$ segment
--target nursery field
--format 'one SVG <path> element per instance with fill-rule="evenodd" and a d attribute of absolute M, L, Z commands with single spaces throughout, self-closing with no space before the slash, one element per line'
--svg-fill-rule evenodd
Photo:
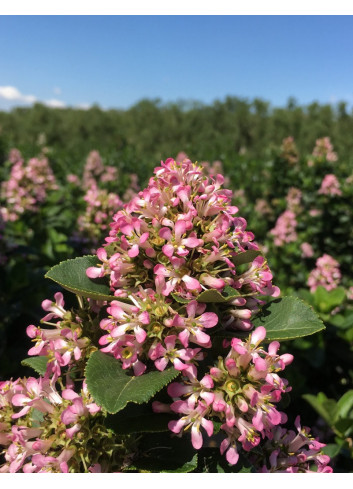
<path fill-rule="evenodd" d="M 0 414 L 8 407 L 7 389 L 28 396 L 24 380 L 10 388 L 8 381 L 40 374 L 63 388 L 63 378 L 69 379 L 63 399 L 75 399 L 74 385 L 84 372 L 92 400 L 82 396 L 88 407 L 67 409 L 60 416 L 66 428 L 65 457 L 39 449 L 46 462 L 29 461 L 31 452 L 13 457 L 3 451 L 0 471 L 40 471 L 52 456 L 60 462 L 50 462 L 52 471 L 161 471 L 182 472 L 273 471 L 306 471 L 312 459 L 318 471 L 353 472 L 353 206 L 353 119 L 343 104 L 335 110 L 327 106 L 299 107 L 292 101 L 287 108 L 271 112 L 264 102 L 247 103 L 233 99 L 208 107 L 165 106 L 146 101 L 124 112 L 54 110 L 39 106 L 0 114 L 0 264 L 0 393 Z M 204 444 L 198 427 L 192 426 L 186 452 L 178 442 L 189 435 L 172 437 L 171 447 L 180 458 L 179 466 L 160 453 L 161 466 L 154 466 L 140 454 L 166 443 L 161 421 L 171 413 L 161 393 L 154 410 L 163 412 L 150 438 L 142 434 L 142 450 L 132 434 L 122 432 L 125 453 L 117 452 L 111 434 L 127 402 L 136 433 L 141 429 L 134 412 L 153 398 L 152 394 L 141 400 L 130 397 L 121 405 L 97 391 L 93 370 L 103 365 L 99 348 L 111 359 L 122 361 L 123 371 L 131 371 L 134 379 L 160 372 L 165 378 L 153 395 L 182 372 L 186 385 L 171 383 L 172 411 L 191 417 L 190 405 L 178 399 L 190 384 L 197 393 Z M 211 360 L 220 359 L 211 328 L 224 327 L 233 350 L 232 362 L 242 355 L 246 339 L 253 331 L 262 331 L 261 314 L 268 315 L 266 340 L 269 353 L 252 354 L 257 377 L 249 373 L 248 384 L 260 381 L 263 361 L 268 372 L 261 391 L 237 401 L 241 413 L 254 409 L 251 435 L 238 422 L 209 395 L 221 377 L 215 366 L 208 375 Z M 289 426 L 310 426 L 313 440 L 294 463 L 288 461 L 295 451 L 293 439 L 282 461 L 274 432 L 276 409 L 259 407 L 274 385 L 268 380 L 285 368 L 285 382 L 272 399 L 285 414 Z M 163 323 L 161 319 L 152 324 L 147 307 L 140 316 L 136 314 L 153 270 L 158 305 L 159 297 L 168 297 Z M 84 286 L 75 282 L 76 260 L 59 277 L 56 264 L 85 256 L 90 280 L 110 278 L 110 285 L 83 293 Z M 97 416 L 96 411 L 103 407 L 111 416 L 111 425 L 97 422 L 90 446 L 94 455 L 84 457 L 72 440 L 91 436 L 92 426 L 80 429 L 78 416 Z M 0 444 L 9 445 L 4 434 L 11 424 L 26 418 L 30 406 L 43 417 L 52 412 L 31 401 L 15 401 L 17 416 L 0 418 Z M 202 350 L 209 348 L 210 336 L 214 345 L 202 371 L 203 381 L 195 388 L 195 365 L 203 361 Z M 102 436 L 111 447 L 115 464 L 100 459 L 96 438 Z M 228 437 L 220 444 L 224 462 L 213 464 L 215 448 L 222 429 Z M 193 193 L 192 170 L 210 180 Z M 169 420 L 170 431 L 181 434 L 182 425 Z M 183 333 L 164 336 L 167 328 L 184 328 Z M 120 304 L 107 309 L 107 292 Z M 163 205 L 153 195 L 164 184 Z M 273 309 L 285 299 L 289 311 Z M 176 351 L 180 339 L 179 360 L 164 352 Z M 202 217 L 196 222 L 192 210 L 200 211 L 203 198 Z M 125 338 L 123 351 L 111 338 Z M 278 340 L 282 357 L 274 365 Z M 196 328 L 195 314 L 207 330 Z M 174 317 L 167 316 L 168 307 L 179 311 Z M 235 367 L 228 364 L 224 368 L 235 377 Z M 51 367 L 29 360 L 44 358 Z M 128 304 L 131 292 L 141 295 Z M 207 435 L 213 435 L 217 441 L 207 444 Z M 66 324 L 55 337 L 60 320 Z M 165 367 L 172 357 L 174 369 Z"/>

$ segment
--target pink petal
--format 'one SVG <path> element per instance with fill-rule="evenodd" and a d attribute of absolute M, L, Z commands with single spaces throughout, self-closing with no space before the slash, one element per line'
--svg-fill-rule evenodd
<path fill-rule="evenodd" d="M 103 262 L 107 260 L 107 253 L 105 249 L 103 248 L 99 248 L 97 251 L 97 257 Z"/>
<path fill-rule="evenodd" d="M 137 360 L 133 365 L 134 374 L 135 376 L 139 376 L 143 374 L 147 368 L 146 365 L 141 362 L 142 361 Z"/>
<path fill-rule="evenodd" d="M 145 330 L 144 330 L 139 326 L 138 326 L 134 328 L 134 332 L 136 337 L 137 342 L 141 344 L 142 343 L 145 341 L 147 334 Z"/>
<path fill-rule="evenodd" d="M 168 359 L 167 359 L 164 357 L 155 360 L 155 365 L 158 370 L 160 371 L 164 371 L 168 364 Z"/>
<path fill-rule="evenodd" d="M 192 444 L 195 449 L 199 449 L 202 447 L 203 441 L 202 435 L 199 429 L 194 423 L 191 429 L 191 438 Z"/>
<path fill-rule="evenodd" d="M 154 267 L 154 273 L 159 276 L 169 277 L 170 276 L 170 272 L 167 270 L 165 266 L 159 264 Z"/>
<path fill-rule="evenodd" d="M 227 460 L 229 464 L 234 465 L 236 464 L 239 458 L 239 454 L 237 452 L 235 447 L 231 446 L 226 453 L 226 460 Z"/>
<path fill-rule="evenodd" d="M 103 268 L 89 267 L 86 271 L 86 275 L 90 278 L 95 279 L 93 278 L 98 278 L 104 276 L 104 272 Z"/>
<path fill-rule="evenodd" d="M 260 326 L 261 327 L 257 327 L 251 335 L 251 344 L 256 345 L 257 345 L 266 338 L 266 330 L 264 327 Z"/>
<path fill-rule="evenodd" d="M 64 305 L 64 301 L 63 294 L 61 292 L 57 292 L 54 296 L 56 303 L 57 306 L 63 307 Z"/>
<path fill-rule="evenodd" d="M 183 280 L 185 284 L 187 289 L 190 290 L 202 291 L 202 288 L 198 280 L 188 276 L 189 275 L 184 275 L 182 278 L 182 282 Z"/>
<path fill-rule="evenodd" d="M 181 237 L 186 231 L 186 224 L 184 220 L 178 220 L 175 225 L 174 229 L 175 237 L 176 241 L 179 242 Z"/>
<path fill-rule="evenodd" d="M 182 244 L 188 247 L 189 248 L 195 248 L 203 244 L 203 241 L 197 238 L 193 237 L 190 237 L 182 240 Z"/>
<path fill-rule="evenodd" d="M 189 392 L 190 391 L 190 387 L 184 384 L 173 382 L 168 386 L 167 391 L 170 396 L 174 398 L 180 397 Z"/>
<path fill-rule="evenodd" d="M 174 246 L 170 244 L 167 244 L 162 247 L 162 251 L 169 259 L 172 255 L 173 257 L 174 250 Z"/>
<path fill-rule="evenodd" d="M 131 258 L 133 258 L 137 256 L 138 256 L 139 252 L 139 246 L 136 244 L 134 244 L 128 252 L 128 256 Z"/>
<path fill-rule="evenodd" d="M 199 320 L 200 324 L 201 323 L 203 327 L 208 328 L 210 328 L 216 326 L 218 323 L 218 318 L 217 314 L 211 312 L 202 314 Z"/>
<path fill-rule="evenodd" d="M 168 241 L 170 241 L 172 234 L 171 230 L 167 227 L 164 227 L 160 229 L 159 234 L 160 237 Z"/>
<path fill-rule="evenodd" d="M 252 421 L 252 422 L 254 426 L 258 431 L 262 431 L 264 427 L 262 420 L 263 415 L 261 409 L 258 409 L 255 416 L 253 416 Z"/>
<path fill-rule="evenodd" d="M 207 345 L 209 344 L 210 340 L 210 336 L 200 330 L 196 330 L 195 335 L 195 337 L 198 343 L 203 346 L 208 347 Z"/>
<path fill-rule="evenodd" d="M 168 423 L 168 427 L 172 432 L 177 434 L 181 431 L 185 424 L 185 421 L 182 419 L 178 419 L 180 420 L 173 420 Z"/>
<path fill-rule="evenodd" d="M 190 334 L 188 330 L 185 329 L 185 330 L 181 332 L 178 336 L 179 339 L 182 344 L 185 348 L 187 348 L 189 340 L 189 338 Z"/>
<path fill-rule="evenodd" d="M 208 435 L 208 436 L 212 436 L 214 427 L 213 422 L 204 418 L 202 418 L 201 423 L 202 426 L 206 431 Z"/>
<path fill-rule="evenodd" d="M 61 415 L 61 421 L 66 425 L 76 422 L 78 416 L 76 415 L 78 414 L 73 413 L 70 408 L 71 406 L 69 408 L 65 409 Z"/>
<path fill-rule="evenodd" d="M 194 318 L 196 314 L 197 305 L 198 305 L 197 301 L 193 300 L 194 301 L 189 302 L 186 308 L 187 312 L 189 318 Z"/>
<path fill-rule="evenodd" d="M 75 434 L 80 430 L 81 426 L 80 424 L 75 424 L 74 426 L 68 429 L 66 429 L 66 434 L 68 437 L 68 438 L 72 439 Z"/>
<path fill-rule="evenodd" d="M 22 394 L 16 394 L 12 397 L 11 402 L 13 405 L 18 407 L 28 403 L 29 402 L 31 402 L 31 399 L 28 397 Z"/>

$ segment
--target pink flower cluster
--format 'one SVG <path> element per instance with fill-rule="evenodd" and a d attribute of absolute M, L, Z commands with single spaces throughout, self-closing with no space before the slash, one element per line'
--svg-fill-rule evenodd
<path fill-rule="evenodd" d="M 275 227 L 269 232 L 274 236 L 274 244 L 277 246 L 282 246 L 287 243 L 294 242 L 297 240 L 296 226 L 297 226 L 296 216 L 294 212 L 288 209 L 278 217 Z"/>
<path fill-rule="evenodd" d="M 260 199 L 256 199 L 255 206 L 254 208 L 256 213 L 257 213 L 261 216 L 267 216 L 265 215 L 272 216 L 273 212 L 273 210 L 265 199 L 259 198 Z"/>
<path fill-rule="evenodd" d="M 89 425 L 91 418 L 100 412 L 100 408 L 92 401 L 84 382 L 80 395 L 73 390 L 73 383 L 68 381 L 67 387 L 63 389 L 61 393 L 57 390 L 54 383 L 48 379 L 30 377 L 13 381 L 0 381 L 0 445 L 4 446 L 3 453 L 5 461 L 0 467 L 0 473 L 10 473 L 21 472 L 25 473 L 42 472 L 68 472 L 79 468 L 82 456 L 81 447 L 81 438 L 85 436 L 85 441 L 89 443 L 90 435 Z"/>
<path fill-rule="evenodd" d="M 278 296 L 280 290 L 272 284 L 272 275 L 264 257 L 260 256 L 251 259 L 246 271 L 237 268 L 237 256 L 258 250 L 243 218 L 234 216 L 238 209 L 230 204 L 231 192 L 222 188 L 223 176 L 205 177 L 200 167 L 189 160 L 177 161 L 169 159 L 155 170 L 155 177 L 150 179 L 148 187 L 115 215 L 106 245 L 97 251 L 99 265 L 88 269 L 87 274 L 91 279 L 108 276 L 111 289 L 116 298 L 107 309 L 108 316 L 101 320 L 100 325 L 105 334 L 100 338 L 101 351 L 112 355 L 121 362 L 123 369 L 131 369 L 137 377 L 153 368 L 162 371 L 171 365 L 181 373 L 182 382 L 172 383 L 167 389 L 174 401 L 170 406 L 159 403 L 153 404 L 156 412 L 175 412 L 181 417 L 169 423 L 170 430 L 177 434 L 190 429 L 192 444 L 198 450 L 203 444 L 202 429 L 212 437 L 215 422 L 219 422 L 224 436 L 219 448 L 231 464 L 237 464 L 239 447 L 249 452 L 265 437 L 271 438 L 273 428 L 286 421 L 286 416 L 275 408 L 283 392 L 290 390 L 286 381 L 277 374 L 294 358 L 290 354 L 278 355 L 279 342 L 272 342 L 266 352 L 260 345 L 266 334 L 264 327 L 257 328 L 246 341 L 235 337 L 224 345 L 232 348 L 206 373 L 198 374 L 199 365 L 213 344 L 215 331 L 220 334 L 226 330 L 247 331 L 252 329 L 251 319 L 263 302 L 259 297 L 266 295 Z M 217 312 L 207 310 L 207 293 L 216 297 Z M 217 304 L 222 293 L 233 295 L 229 299 Z"/>
<path fill-rule="evenodd" d="M 65 367 L 69 368 L 84 358 L 87 352 L 87 348 L 90 344 L 90 340 L 82 335 L 82 322 L 80 318 L 65 310 L 63 295 L 59 292 L 55 294 L 55 301 L 45 300 L 42 303 L 42 308 L 48 313 L 42 318 L 41 322 L 51 327 L 49 328 L 44 328 L 31 325 L 27 326 L 27 334 L 35 344 L 27 353 L 31 356 L 44 356 L 48 358 L 48 363 L 44 379 L 51 378 L 54 383 L 62 374 L 62 368 Z M 59 322 L 53 322 L 53 319 L 59 319 Z"/>
<path fill-rule="evenodd" d="M 340 196 L 342 195 L 342 191 L 341 191 L 339 182 L 337 178 L 334 174 L 327 174 L 322 181 L 321 186 L 318 192 L 320 194 L 326 195 L 335 196 L 335 195 Z"/>
<path fill-rule="evenodd" d="M 287 209 L 291 211 L 296 212 L 299 207 L 301 201 L 302 195 L 302 193 L 300 189 L 293 187 L 291 187 L 288 192 L 286 197 L 287 205 Z"/>
<path fill-rule="evenodd" d="M 259 310 L 258 306 L 262 303 L 258 296 L 267 295 L 277 296 L 280 290 L 272 284 L 272 275 L 265 259 L 258 255 L 244 273 L 238 273 L 233 261 L 236 256 L 249 250 L 258 250 L 258 246 L 253 242 L 253 234 L 246 230 L 246 221 L 242 218 L 233 216 L 238 209 L 230 205 L 231 191 L 222 189 L 223 177 L 219 175 L 210 179 L 203 176 L 201 168 L 188 160 L 179 163 L 171 158 L 155 170 L 156 177 L 150 180 L 148 188 L 141 192 L 114 217 L 106 247 L 98 249 L 97 254 L 100 264 L 87 270 L 89 278 L 108 276 L 111 288 L 116 298 L 107 310 L 109 317 L 101 321 L 101 328 L 107 333 L 100 340 L 103 350 L 110 353 L 123 362 L 123 368 L 133 368 L 136 376 L 145 372 L 148 360 L 152 360 L 158 369 L 165 368 L 170 361 L 179 370 L 194 364 L 201 356 L 200 347 L 211 348 L 211 339 L 207 329 L 217 326 L 239 330 L 250 330 L 252 326 L 251 317 Z M 211 289 L 221 294 L 228 286 L 234 297 L 223 305 L 220 315 L 205 311 L 206 305 L 196 301 L 200 294 Z"/>
<path fill-rule="evenodd" d="M 333 146 L 331 142 L 329 137 L 325 137 L 320 139 L 316 140 L 316 144 L 314 149 L 312 155 L 315 159 L 315 161 L 320 162 L 324 161 L 333 162 L 337 161 L 338 158 L 336 153 L 333 150 Z"/>
<path fill-rule="evenodd" d="M 341 278 L 341 273 L 339 268 L 339 264 L 331 255 L 325 254 L 316 260 L 316 268 L 310 272 L 307 282 L 311 292 L 315 292 L 318 286 L 323 286 L 327 291 L 331 290 L 335 288 L 339 285 Z"/>
<path fill-rule="evenodd" d="M 6 200 L 6 207 L 2 208 L 2 216 L 5 221 L 15 221 L 26 211 L 34 212 L 38 211 L 39 204 L 45 201 L 48 191 L 57 189 L 54 175 L 49 165 L 47 158 L 43 157 L 30 159 L 26 165 L 18 152 L 13 150 L 11 154 L 11 159 L 13 163 L 9 180 L 2 183 L 1 193 L 1 197 Z"/>
<path fill-rule="evenodd" d="M 314 255 L 314 251 L 310 243 L 305 242 L 300 245 L 300 246 L 302 253 L 302 257 L 306 258 L 310 258 Z"/>
<path fill-rule="evenodd" d="M 259 326 L 246 341 L 236 338 L 232 338 L 230 351 L 224 358 L 219 357 L 218 363 L 205 374 L 201 380 L 197 380 L 197 371 L 194 365 L 181 371 L 186 381 L 182 383 L 173 383 L 169 385 L 168 392 L 174 401 L 170 406 L 171 411 L 182 415 L 178 420 L 169 422 L 169 429 L 177 434 L 190 429 L 192 443 L 195 449 L 201 448 L 203 441 L 201 426 L 205 430 L 208 436 L 212 436 L 214 428 L 214 421 L 220 422 L 224 437 L 220 445 L 220 450 L 230 464 L 236 464 L 239 457 L 237 443 L 246 451 L 250 451 L 260 443 L 261 438 L 271 435 L 273 428 L 287 420 L 286 415 L 278 411 L 274 406 L 281 398 L 282 393 L 290 391 L 286 380 L 280 378 L 277 373 L 294 360 L 291 354 L 277 355 L 279 342 L 270 343 L 267 353 L 260 345 L 266 334 L 265 328 Z M 153 405 L 156 411 L 167 410 L 166 406 L 158 404 Z"/>
<path fill-rule="evenodd" d="M 322 454 L 321 450 L 325 445 L 310 435 L 310 429 L 307 427 L 301 427 L 299 415 L 295 421 L 295 425 L 297 432 L 278 426 L 273 430 L 271 438 L 266 441 L 262 447 L 261 455 L 253 457 L 253 463 L 262 465 L 261 473 L 294 473 L 305 472 L 332 473 L 332 468 L 327 464 L 331 461 L 329 456 Z M 316 468 L 316 470 L 311 469 Z"/>
<path fill-rule="evenodd" d="M 46 373 L 38 378 L 32 377 L 0 382 L 0 445 L 3 449 L 0 453 L 5 461 L 0 467 L 0 473 L 13 472 L 79 472 L 102 471 L 102 466 L 109 471 L 109 464 L 105 455 L 106 451 L 110 451 L 119 469 L 125 452 L 117 442 L 117 438 L 103 424 L 104 416 L 100 408 L 93 400 L 88 391 L 85 380 L 81 380 L 84 375 L 84 370 L 89 353 L 95 350 L 90 339 L 82 335 L 82 320 L 71 312 L 65 310 L 63 296 L 59 292 L 55 294 L 55 301 L 43 300 L 42 307 L 47 313 L 40 322 L 50 327 L 43 328 L 30 325 L 27 329 L 27 334 L 35 344 L 28 352 L 30 356 L 41 356 L 47 359 Z M 81 449 L 84 441 L 85 450 Z"/>
<path fill-rule="evenodd" d="M 207 161 L 203 161 L 199 163 L 206 175 L 210 177 L 216 176 L 218 174 L 224 174 L 222 162 L 218 160 L 216 160 L 211 163 Z M 185 160 L 189 159 L 188 155 L 184 152 L 179 152 L 175 159 L 176 162 L 181 163 Z M 230 184 L 230 180 L 228 177 L 224 177 L 224 185 L 228 186 Z M 241 188 L 236 192 L 243 192 Z"/>
<path fill-rule="evenodd" d="M 292 165 L 293 165 L 299 161 L 299 154 L 296 146 L 293 137 L 290 136 L 284 139 L 283 138 L 281 149 L 281 157 L 286 160 Z"/>
<path fill-rule="evenodd" d="M 79 236 L 85 238 L 96 247 L 106 231 L 113 216 L 120 208 L 121 210 L 123 204 L 119 196 L 114 193 L 108 193 L 108 191 L 104 189 L 99 189 L 96 184 L 92 184 L 90 188 L 86 192 L 84 199 L 86 203 L 86 208 L 84 214 L 80 215 L 77 220 Z"/>
<path fill-rule="evenodd" d="M 104 165 L 102 161 L 101 157 L 98 151 L 94 150 L 89 153 L 87 158 L 86 163 L 84 170 L 82 182 L 83 188 L 88 189 L 97 186 L 97 181 L 102 183 L 107 182 L 116 181 L 118 172 L 117 168 L 110 166 Z"/>

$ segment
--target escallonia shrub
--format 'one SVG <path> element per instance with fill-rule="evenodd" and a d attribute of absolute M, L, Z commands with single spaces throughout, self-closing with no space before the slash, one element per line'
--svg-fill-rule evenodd
<path fill-rule="evenodd" d="M 1 472 L 332 472 L 323 444 L 311 435 L 309 428 L 301 427 L 299 416 L 295 421 L 295 430 L 286 427 L 288 419 L 281 407 L 281 398 L 292 389 L 281 373 L 294 360 L 290 353 L 279 354 L 280 341 L 308 335 L 324 329 L 323 323 L 305 303 L 294 297 L 280 297 L 280 289 L 272 283 L 272 273 L 244 219 L 237 216 L 238 209 L 231 204 L 232 192 L 223 188 L 224 178 L 220 175 L 206 177 L 201 167 L 187 159 L 178 162 L 170 158 L 157 167 L 147 187 L 115 214 L 105 244 L 93 255 L 66 261 L 52 268 L 45 276 L 77 296 L 78 307 L 66 308 L 63 293 L 58 291 L 52 300 L 43 300 L 42 307 L 46 313 L 39 325 L 28 325 L 27 334 L 33 343 L 23 364 L 34 369 L 38 376 L 0 382 L 0 444 L 2 448 Z"/>

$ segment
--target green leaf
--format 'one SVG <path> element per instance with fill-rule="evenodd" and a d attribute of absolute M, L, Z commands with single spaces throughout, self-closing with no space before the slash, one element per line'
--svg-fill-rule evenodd
<path fill-rule="evenodd" d="M 48 360 L 49 359 L 45 356 L 33 356 L 35 357 L 30 357 L 25 359 L 21 361 L 21 365 L 30 367 L 35 370 L 38 374 L 42 376 L 45 374 L 47 366 Z"/>
<path fill-rule="evenodd" d="M 174 293 L 171 293 L 171 295 L 174 299 L 175 300 L 179 303 L 183 304 L 187 304 L 191 301 L 190 300 L 183 298 L 178 295 Z"/>
<path fill-rule="evenodd" d="M 196 453 L 191 460 L 180 467 L 174 470 L 162 470 L 159 472 L 164 473 L 189 473 L 196 469 L 197 468 L 198 460 L 198 454 Z"/>
<path fill-rule="evenodd" d="M 333 443 L 331 444 L 327 444 L 324 448 L 323 446 L 322 450 L 324 454 L 329 456 L 331 459 L 338 455 L 341 449 L 341 447 L 340 446 Z"/>
<path fill-rule="evenodd" d="M 39 427 L 43 425 L 44 419 L 44 414 L 40 411 L 35 408 L 32 409 L 31 417 L 32 427 Z"/>
<path fill-rule="evenodd" d="M 220 292 L 216 289 L 209 289 L 204 291 L 196 297 L 197 302 L 210 303 L 219 303 L 226 302 L 227 299 L 224 298 Z"/>
<path fill-rule="evenodd" d="M 234 289 L 230 286 L 226 286 L 222 293 L 215 289 L 209 289 L 204 291 L 196 297 L 196 301 L 204 303 L 225 303 L 233 298 L 241 295 L 238 290 Z"/>
<path fill-rule="evenodd" d="M 229 300 L 235 297 L 240 296 L 241 296 L 240 292 L 238 290 L 226 285 L 222 292 L 222 296 L 227 300 Z"/>
<path fill-rule="evenodd" d="M 310 394 L 306 394 L 302 396 L 316 411 L 328 424 L 331 427 L 335 419 L 336 415 L 336 401 L 332 399 L 328 399 L 324 393 L 321 392 L 316 396 Z"/>
<path fill-rule="evenodd" d="M 335 422 L 334 427 L 335 429 L 345 437 L 347 437 L 353 433 L 353 419 L 349 418 L 340 418 L 339 420 Z"/>
<path fill-rule="evenodd" d="M 337 418 L 340 417 L 346 417 L 352 409 L 353 407 L 353 390 L 349 390 L 338 400 L 337 405 Z M 353 424 L 353 419 L 352 422 Z"/>
<path fill-rule="evenodd" d="M 235 266 L 236 266 L 252 262 L 257 256 L 261 255 L 261 251 L 257 250 L 247 250 L 247 251 L 239 253 L 231 258 L 231 260 Z"/>
<path fill-rule="evenodd" d="M 342 304 L 346 297 L 346 293 L 344 287 L 338 287 L 328 292 L 323 286 L 318 286 L 314 294 L 314 300 L 315 306 L 320 312 L 324 313 L 328 313 L 338 306 Z"/>
<path fill-rule="evenodd" d="M 112 414 L 119 412 L 130 402 L 140 404 L 147 402 L 151 398 L 166 385 L 167 385 L 181 373 L 174 369 L 173 367 L 163 371 L 153 371 L 137 377 L 129 375 L 130 372 L 122 369 L 121 362 L 109 355 L 96 350 L 90 357 L 86 366 L 86 379 L 88 388 L 96 403 L 107 411 Z"/>
<path fill-rule="evenodd" d="M 98 300 L 112 300 L 117 299 L 110 293 L 110 289 L 106 278 L 90 279 L 86 274 L 87 268 L 97 266 L 99 259 L 95 256 L 89 255 L 65 261 L 60 263 L 52 268 L 46 273 L 45 278 L 49 278 L 60 285 L 64 288 L 78 295 Z M 123 299 L 124 303 L 127 299 Z"/>
<path fill-rule="evenodd" d="M 296 338 L 311 335 L 326 328 L 323 323 L 315 313 L 312 308 L 296 297 L 288 297 L 273 300 L 263 307 L 259 316 L 254 319 L 253 323 L 255 327 L 264 326 L 267 332 L 266 337 L 267 340 L 283 340 Z"/>

